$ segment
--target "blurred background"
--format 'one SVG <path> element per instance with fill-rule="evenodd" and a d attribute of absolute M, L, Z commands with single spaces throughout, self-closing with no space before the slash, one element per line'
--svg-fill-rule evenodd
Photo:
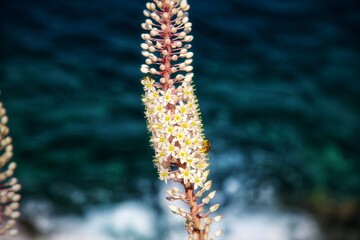
<path fill-rule="evenodd" d="M 206 136 L 212 143 L 210 175 L 218 192 L 215 202 L 221 202 L 220 213 L 224 215 L 223 222 L 214 228 L 225 228 L 223 239 L 232 240 L 356 240 L 360 239 L 360 40 L 360 18 L 359 3 L 354 0 L 253 0 L 189 0 L 194 39 L 193 43 L 195 83 L 202 113 Z M 16 175 L 22 185 L 22 215 L 18 240 L 175 240 L 186 239 L 182 219 L 169 213 L 164 193 L 168 186 L 158 180 L 152 161 L 153 151 L 150 146 L 140 97 L 142 93 L 140 66 L 145 60 L 140 53 L 144 0 L 60 0 L 22 0 L 10 1 L 0 0 L 1 32 L 0 78 L 1 100 L 7 109 L 17 168 Z"/>

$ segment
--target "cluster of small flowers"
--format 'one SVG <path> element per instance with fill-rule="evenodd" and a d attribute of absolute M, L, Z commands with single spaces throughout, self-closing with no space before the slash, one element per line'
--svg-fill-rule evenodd
<path fill-rule="evenodd" d="M 172 212 L 185 218 L 186 226 L 190 240 L 202 240 L 209 239 L 210 224 L 222 220 L 220 215 L 213 219 L 209 217 L 210 213 L 214 212 L 218 209 L 219 204 L 212 205 L 205 214 L 204 207 L 215 196 L 216 190 L 201 199 L 201 204 L 196 201 L 201 198 L 204 192 L 210 190 L 212 182 L 206 180 L 209 174 L 208 165 L 208 149 L 204 145 L 205 141 L 200 113 L 193 85 L 192 61 L 193 53 L 189 51 L 193 37 L 189 35 L 192 25 L 189 20 L 187 11 L 190 7 L 186 0 L 155 0 L 151 3 L 147 3 L 143 14 L 149 18 L 142 24 L 142 28 L 150 32 L 141 35 L 145 42 L 141 44 L 142 54 L 146 59 L 140 70 L 145 74 L 151 74 L 141 80 L 145 93 L 142 98 L 144 104 L 148 130 L 151 134 L 151 143 L 155 151 L 154 162 L 158 170 L 160 179 L 166 181 L 171 180 L 184 185 L 184 193 L 175 187 L 167 191 L 169 201 L 179 200 L 184 202 L 189 206 L 190 212 L 174 206 L 169 207 Z M 215 233 L 217 237 L 222 234 L 222 230 Z"/>
<path fill-rule="evenodd" d="M 172 87 L 164 91 L 160 88 L 157 88 L 154 80 L 146 76 L 141 82 L 144 86 L 145 94 L 142 100 L 145 105 L 145 113 L 148 123 L 148 129 L 151 133 L 151 142 L 155 151 L 155 157 L 154 161 L 159 171 L 160 179 L 166 181 L 169 179 L 186 184 L 193 183 L 196 190 L 199 187 L 203 187 L 209 172 L 206 168 L 208 167 L 206 152 L 201 152 L 202 146 L 204 139 L 202 124 L 199 116 L 197 100 L 193 92 L 193 88 L 189 83 L 183 82 L 179 88 Z"/>
<path fill-rule="evenodd" d="M 204 135 L 197 102 L 193 87 L 190 83 L 184 82 L 177 88 L 173 86 L 164 91 L 155 81 L 149 77 L 145 77 L 141 82 L 144 86 L 145 94 L 142 99 L 145 106 L 145 113 L 148 129 L 151 134 L 151 142 L 155 151 L 154 163 L 158 169 L 160 179 L 165 181 L 170 180 L 184 184 L 186 189 L 193 185 L 194 190 L 200 188 L 193 197 L 194 201 L 202 197 L 203 193 L 210 190 L 212 184 L 212 180 L 206 181 L 209 174 L 207 152 L 203 150 Z M 201 239 L 196 237 L 192 234 L 194 227 L 194 215 L 199 216 L 203 214 L 200 218 L 205 220 L 197 223 L 197 228 L 204 232 L 203 239 L 208 239 L 208 235 L 210 231 L 210 224 L 221 220 L 222 216 L 216 216 L 213 220 L 209 216 L 210 213 L 215 212 L 218 208 L 220 204 L 216 204 L 210 207 L 208 212 L 204 214 L 204 205 L 209 203 L 214 197 L 217 191 L 212 191 L 207 196 L 202 199 L 202 203 L 197 206 L 189 212 L 174 206 L 168 206 L 172 212 L 185 218 L 187 228 L 192 240 Z M 180 191 L 175 187 L 167 191 L 169 201 L 179 200 L 189 204 L 190 202 L 186 193 Z M 215 236 L 221 236 L 222 230 L 215 233 Z"/>
<path fill-rule="evenodd" d="M 6 126 L 8 119 L 6 115 L 6 111 L 0 101 L 0 236 L 8 234 L 9 235 L 16 235 L 18 231 L 14 228 L 16 223 L 16 219 L 20 216 L 20 212 L 18 211 L 20 204 L 19 206 L 20 195 L 17 193 L 21 188 L 20 184 L 18 184 L 17 179 L 12 177 L 16 166 L 15 162 L 9 162 L 13 155 L 13 148 L 11 144 L 12 140 L 8 135 L 10 129 Z"/>

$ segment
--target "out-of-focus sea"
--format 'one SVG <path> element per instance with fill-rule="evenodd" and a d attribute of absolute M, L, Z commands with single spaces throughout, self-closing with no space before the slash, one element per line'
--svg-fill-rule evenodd
<path fill-rule="evenodd" d="M 224 228 L 224 240 L 360 240 L 360 116 L 360 4 L 355 0 L 223 0 L 190 0 L 190 20 L 193 24 L 194 79 L 207 138 L 212 142 L 210 175 L 218 192 L 215 201 L 221 203 L 220 213 L 224 216 L 224 221 L 213 229 Z M 170 214 L 163 195 L 168 186 L 158 180 L 152 162 L 152 155 L 140 97 L 142 93 L 140 66 L 145 60 L 140 53 L 144 0 L 15 0 L 9 1 L 1 0 L 0 5 L 1 26 L 0 57 L 0 99 L 7 109 L 17 168 L 15 173 L 22 185 L 22 214 L 18 239 L 59 240 L 174 240 L 185 239 L 182 219 Z"/>

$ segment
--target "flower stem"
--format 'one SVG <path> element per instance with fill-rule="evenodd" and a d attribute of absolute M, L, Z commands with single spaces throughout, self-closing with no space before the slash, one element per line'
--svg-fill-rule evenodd
<path fill-rule="evenodd" d="M 189 206 L 188 211 L 175 206 L 168 206 L 172 212 L 185 218 L 185 224 L 190 240 L 207 240 L 210 230 L 210 225 L 213 221 L 208 215 L 216 210 L 218 205 L 211 206 L 206 214 L 202 214 L 204 207 L 215 195 L 216 190 L 207 195 L 198 203 L 203 193 L 211 189 L 211 181 L 206 181 L 210 170 L 206 170 L 208 162 L 209 141 L 205 139 L 198 105 L 193 85 L 192 61 L 193 53 L 189 51 L 193 37 L 189 35 L 192 25 L 189 20 L 187 11 L 190 7 L 186 0 L 155 0 L 147 3 L 144 14 L 147 18 L 141 27 L 148 32 L 141 35 L 144 41 L 141 45 L 143 55 L 146 59 L 140 70 L 145 74 L 151 74 L 140 81 L 144 87 L 145 94 L 142 99 L 144 103 L 148 129 L 151 134 L 150 140 L 155 152 L 154 163 L 158 170 L 160 179 L 166 182 L 170 180 L 182 184 L 185 192 L 181 192 L 176 188 L 167 191 L 169 201 L 180 200 Z M 220 220 L 221 216 L 215 218 Z M 220 233 L 214 235 L 219 237 Z"/>

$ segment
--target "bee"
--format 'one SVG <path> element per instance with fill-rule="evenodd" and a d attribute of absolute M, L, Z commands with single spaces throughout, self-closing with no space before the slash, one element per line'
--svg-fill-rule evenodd
<path fill-rule="evenodd" d="M 200 149 L 200 153 L 208 153 L 211 149 L 211 145 L 209 140 L 203 140 L 202 144 L 202 148 Z"/>

